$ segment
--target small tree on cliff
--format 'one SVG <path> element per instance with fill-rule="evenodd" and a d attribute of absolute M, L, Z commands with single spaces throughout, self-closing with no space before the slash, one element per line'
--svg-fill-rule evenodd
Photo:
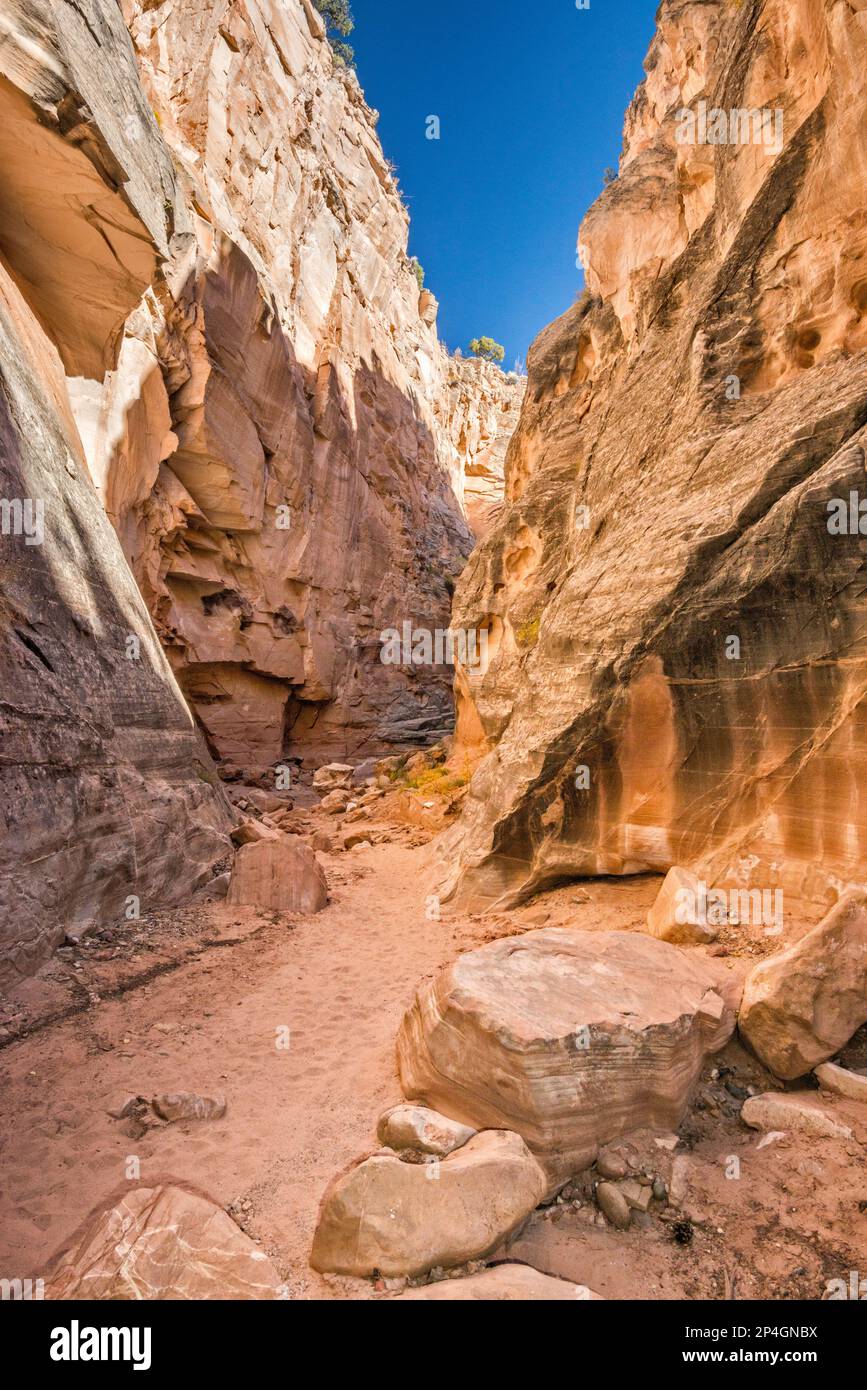
<path fill-rule="evenodd" d="M 502 363 L 505 353 L 505 349 L 488 335 L 472 340 L 468 349 L 476 356 L 490 362 Z"/>
<path fill-rule="evenodd" d="M 313 0 L 314 5 L 325 21 L 327 34 L 335 58 L 339 65 L 352 66 L 354 59 L 353 48 L 342 40 L 355 28 L 348 0 Z M 339 39 L 336 35 L 344 36 Z"/>

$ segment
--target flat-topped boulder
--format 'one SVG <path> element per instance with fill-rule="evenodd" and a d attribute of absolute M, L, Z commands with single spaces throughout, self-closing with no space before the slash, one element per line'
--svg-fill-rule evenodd
<path fill-rule="evenodd" d="M 676 1130 L 706 1056 L 722 1047 L 733 1032 L 741 984 L 720 962 L 687 952 L 642 934 L 548 928 L 493 942 L 464 955 L 420 987 L 398 1033 L 398 1062 L 403 1094 L 474 1128 L 507 1128 L 519 1132 L 555 1181 L 590 1165 L 600 1145 L 638 1128 Z"/>
<path fill-rule="evenodd" d="M 386 1277 L 419 1275 L 437 1267 L 451 1268 L 490 1254 L 523 1223 L 543 1198 L 547 1186 L 545 1175 L 518 1134 L 492 1131 L 476 1135 L 449 1156 L 422 1165 L 403 1162 L 392 1153 L 377 1153 L 333 1181 L 323 1197 L 310 1260 L 315 1270 L 366 1277 L 378 1272 Z"/>

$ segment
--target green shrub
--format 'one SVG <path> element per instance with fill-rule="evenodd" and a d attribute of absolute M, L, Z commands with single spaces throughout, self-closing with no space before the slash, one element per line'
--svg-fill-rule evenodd
<path fill-rule="evenodd" d="M 505 349 L 488 335 L 470 341 L 469 349 L 474 355 L 490 362 L 502 362 L 505 354 Z"/>
<path fill-rule="evenodd" d="M 314 6 L 325 21 L 327 35 L 336 62 L 341 66 L 351 67 L 354 62 L 354 52 L 350 45 L 342 40 L 354 29 L 354 20 L 350 9 L 349 0 L 313 0 Z M 343 36 L 339 39 L 336 35 Z"/>
<path fill-rule="evenodd" d="M 419 291 L 424 290 L 425 272 L 417 257 L 411 257 L 410 263 L 418 283 Z"/>

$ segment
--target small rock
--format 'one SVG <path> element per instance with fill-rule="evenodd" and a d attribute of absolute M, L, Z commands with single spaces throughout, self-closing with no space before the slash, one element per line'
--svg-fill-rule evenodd
<path fill-rule="evenodd" d="M 355 830 L 343 836 L 342 842 L 344 850 L 351 850 L 357 846 L 363 844 L 372 844 L 373 838 L 372 833 L 368 830 Z"/>
<path fill-rule="evenodd" d="M 236 846 L 241 847 L 267 841 L 278 841 L 283 838 L 280 832 L 256 820 L 249 819 L 243 821 L 240 826 L 231 832 L 231 839 Z"/>
<path fill-rule="evenodd" d="M 850 1099 L 863 1102 L 867 1101 L 867 1077 L 832 1063 L 824 1063 L 815 1068 L 814 1072 L 823 1090 Z"/>
<path fill-rule="evenodd" d="M 311 846 L 314 851 L 329 853 L 333 852 L 333 843 L 331 838 L 326 832 L 318 831 L 312 837 Z"/>
<path fill-rule="evenodd" d="M 416 1149 L 425 1153 L 443 1157 L 466 1144 L 477 1131 L 467 1126 L 462 1125 L 426 1107 L 408 1104 L 401 1104 L 389 1110 L 381 1117 L 377 1129 L 379 1141 L 394 1150 Z"/>
<path fill-rule="evenodd" d="M 794 1094 L 767 1093 L 747 1099 L 741 1110 L 741 1119 L 751 1128 L 763 1130 L 791 1130 L 814 1135 L 848 1139 L 852 1138 L 852 1130 L 804 1095 Z"/>
<path fill-rule="evenodd" d="M 182 1120 L 214 1120 L 222 1118 L 226 1111 L 226 1101 L 224 1097 L 208 1097 L 189 1092 L 161 1093 L 155 1096 L 152 1102 L 154 1110 L 159 1117 L 168 1122 Z"/>
<path fill-rule="evenodd" d="M 336 788 L 349 788 L 352 782 L 354 770 L 351 765 L 332 763 L 319 768 L 313 775 L 312 782 L 313 787 L 318 790 L 330 791 Z"/>
<path fill-rule="evenodd" d="M 668 1200 L 668 1195 L 666 1186 L 664 1182 L 661 1178 L 657 1177 L 654 1181 L 652 1187 L 652 1194 L 654 1199 L 660 1201 L 664 1202 Z"/>
<path fill-rule="evenodd" d="M 596 1189 L 596 1200 L 603 1214 L 617 1229 L 626 1229 L 630 1222 L 630 1207 L 622 1191 L 612 1183 L 604 1182 L 599 1184 Z"/>
<path fill-rule="evenodd" d="M 614 1150 L 608 1149 L 602 1149 L 599 1153 L 596 1164 L 598 1172 L 602 1178 L 615 1181 L 625 1178 L 628 1171 L 628 1166 L 626 1160 Z"/>
<path fill-rule="evenodd" d="M 325 795 L 319 804 L 319 809 L 328 814 L 339 814 L 345 811 L 349 802 L 349 794 L 343 790 L 338 789 L 331 791 Z"/>
<path fill-rule="evenodd" d="M 619 1189 L 629 1206 L 634 1209 L 643 1212 L 648 1210 L 652 1196 L 652 1188 L 643 1186 L 640 1182 L 628 1181 L 619 1184 Z"/>
<path fill-rule="evenodd" d="M 129 1095 L 124 1100 L 108 1110 L 108 1114 L 113 1118 L 118 1119 L 125 1118 L 134 1113 L 138 1109 L 145 1107 L 147 1103 L 146 1098 L 136 1095 Z"/>

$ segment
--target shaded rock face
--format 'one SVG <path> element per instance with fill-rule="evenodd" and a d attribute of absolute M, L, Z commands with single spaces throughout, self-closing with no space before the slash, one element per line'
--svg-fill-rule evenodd
<path fill-rule="evenodd" d="M 81 378 L 72 395 L 95 477 L 183 690 L 205 730 L 211 750 L 229 767 L 260 773 L 291 755 L 317 762 L 434 741 L 453 727 L 452 667 L 426 670 L 383 664 L 381 634 L 391 628 L 448 629 L 452 587 L 474 542 L 463 511 L 464 472 L 480 466 L 482 436 L 497 435 L 501 405 L 513 390 L 502 373 L 470 373 L 454 411 L 448 405 L 452 368 L 435 332 L 436 301 L 419 287 L 407 253 L 408 217 L 357 81 L 334 65 L 319 17 L 307 0 L 275 5 L 268 0 L 167 0 L 162 6 L 128 0 L 125 9 L 146 92 L 188 197 L 196 244 L 193 264 L 168 295 L 148 292 L 126 325 L 117 368 L 104 385 Z"/>
<path fill-rule="evenodd" d="M 111 360 L 112 339 L 171 246 L 179 258 L 188 239 L 169 161 L 140 90 L 131 48 L 115 5 L 93 1 L 83 5 L 3 4 L 0 48 L 0 454 L 0 614 L 2 831 L 0 835 L 0 985 L 34 969 L 70 929 L 123 918 L 134 894 L 142 911 L 186 896 L 227 849 L 231 816 L 207 753 L 157 640 L 148 614 L 89 476 L 66 390 L 63 371 L 98 372 Z M 127 120 L 136 122 L 137 140 L 130 140 Z"/>
<path fill-rule="evenodd" d="M 445 845 L 446 893 L 467 907 L 511 903 L 564 877 L 689 866 L 710 882 L 773 887 L 822 903 L 865 876 L 863 539 L 829 529 L 829 501 L 867 497 L 867 222 L 864 193 L 867 15 L 862 4 L 828 7 L 820 0 L 747 0 L 743 5 L 663 3 L 642 86 L 629 109 L 621 171 L 585 219 L 580 242 L 589 291 L 533 344 L 524 410 L 507 459 L 507 505 L 467 567 L 456 594 L 454 626 L 489 628 L 487 671 L 458 673 L 458 734 L 486 754 L 471 785 L 465 816 Z M 783 124 L 781 145 L 679 143 L 680 110 L 765 108 Z"/>
<path fill-rule="evenodd" d="M 706 1056 L 722 1047 L 733 1032 L 740 989 L 737 980 L 716 963 L 641 934 L 549 928 L 497 941 L 465 955 L 420 987 L 397 1036 L 398 1066 L 403 1094 L 474 1128 L 508 1128 L 520 1134 L 555 1184 L 594 1162 L 599 1146 L 638 1128 L 677 1129 Z"/>

